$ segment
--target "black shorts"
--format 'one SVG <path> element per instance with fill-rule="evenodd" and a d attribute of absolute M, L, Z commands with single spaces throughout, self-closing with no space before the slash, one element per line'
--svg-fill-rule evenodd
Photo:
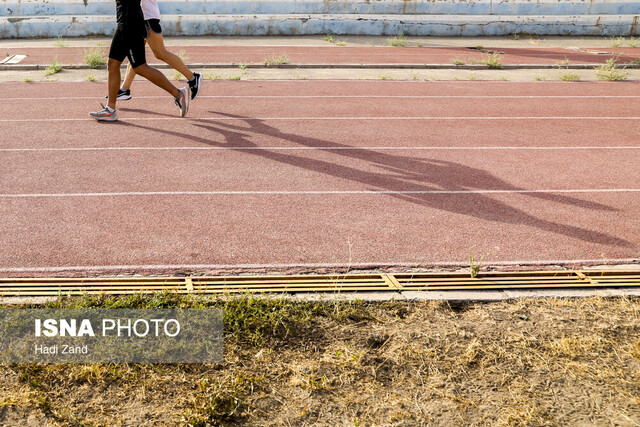
<path fill-rule="evenodd" d="M 159 19 L 148 19 L 150 20 L 145 20 L 145 25 L 147 29 L 147 31 L 151 31 L 157 34 L 162 34 L 162 30 Z"/>
<path fill-rule="evenodd" d="M 120 62 L 124 61 L 125 56 L 128 58 L 133 68 L 146 64 L 144 33 L 135 31 L 137 32 L 126 31 L 122 29 L 117 29 L 112 41 L 109 54 L 109 58 L 113 59 Z"/>

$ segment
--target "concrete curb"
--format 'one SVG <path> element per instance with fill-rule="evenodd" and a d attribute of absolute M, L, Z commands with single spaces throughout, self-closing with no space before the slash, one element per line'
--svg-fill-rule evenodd
<path fill-rule="evenodd" d="M 442 15 L 308 14 L 240 15 L 163 15 L 163 34 L 170 36 L 209 35 L 260 36 L 273 35 L 321 35 L 325 34 L 346 35 L 396 35 L 400 33 L 410 36 L 489 36 L 519 34 L 589 36 L 629 36 L 640 35 L 640 15 Z M 59 15 L 55 16 L 22 16 L 0 17 L 0 38 L 61 37 L 78 37 L 92 35 L 112 35 L 115 29 L 115 18 L 109 15 L 92 15 L 70 16 Z"/>
<path fill-rule="evenodd" d="M 610 14 L 638 14 L 637 0 L 609 0 L 601 2 L 573 0 L 566 1 L 552 0 L 511 0 L 507 1 L 495 0 L 478 0 L 470 1 L 448 0 L 416 0 L 412 1 L 394 0 L 379 0 L 375 1 L 363 0 L 297 0 L 293 1 L 255 0 L 191 0 L 187 1 L 169 0 L 158 1 L 161 14 L 178 14 L 182 15 L 199 14 L 254 14 L 258 15 L 295 14 L 385 14 L 476 15 L 587 15 Z M 1 0 L 0 15 L 10 15 L 14 16 L 27 15 L 39 16 L 52 15 L 115 15 L 115 5 L 113 0 L 96 0 L 81 2 L 77 0 Z"/>

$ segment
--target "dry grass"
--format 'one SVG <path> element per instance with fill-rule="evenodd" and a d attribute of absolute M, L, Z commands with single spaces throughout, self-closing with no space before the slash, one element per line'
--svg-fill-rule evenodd
<path fill-rule="evenodd" d="M 169 306 L 216 306 L 225 309 L 225 361 L 214 365 L 44 365 L 26 364 L 0 365 L 0 424 L 16 424 L 30 416 L 34 423 L 58 425 L 88 424 L 93 425 L 215 425 L 238 422 L 253 425 L 629 425 L 640 422 L 640 300 L 625 299 L 525 300 L 487 304 L 407 303 L 294 303 L 283 300 L 257 300 L 245 297 L 234 301 L 183 300 L 172 297 L 156 297 L 150 300 L 131 299 L 116 303 L 98 299 L 89 305 L 162 307 Z"/>

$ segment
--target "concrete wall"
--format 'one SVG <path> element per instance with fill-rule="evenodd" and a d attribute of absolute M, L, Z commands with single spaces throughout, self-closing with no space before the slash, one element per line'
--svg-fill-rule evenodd
<path fill-rule="evenodd" d="M 622 0 L 601 1 L 587 0 L 320 0 L 204 0 L 164 1 L 159 2 L 163 18 L 163 26 L 166 35 L 265 35 L 334 34 L 387 35 L 402 33 L 407 35 L 466 36 L 515 34 L 621 36 L 639 35 L 640 1 Z M 111 35 L 114 29 L 115 2 L 111 0 L 0 0 L 0 38 Z"/>

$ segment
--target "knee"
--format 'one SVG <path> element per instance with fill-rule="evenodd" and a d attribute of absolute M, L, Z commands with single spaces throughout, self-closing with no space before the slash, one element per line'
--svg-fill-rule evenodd
<path fill-rule="evenodd" d="M 166 60 L 167 56 L 167 51 L 163 49 L 164 50 L 153 50 L 153 51 L 155 58 L 156 58 L 164 62 Z"/>
<path fill-rule="evenodd" d="M 149 69 L 148 64 L 145 63 L 133 69 L 134 70 L 136 74 L 138 74 L 144 77 L 149 74 L 147 72 Z"/>
<path fill-rule="evenodd" d="M 119 68 L 121 64 L 120 62 L 110 58 L 109 57 L 107 65 L 108 69 L 109 72 L 113 72 L 117 70 L 119 70 Z"/>

